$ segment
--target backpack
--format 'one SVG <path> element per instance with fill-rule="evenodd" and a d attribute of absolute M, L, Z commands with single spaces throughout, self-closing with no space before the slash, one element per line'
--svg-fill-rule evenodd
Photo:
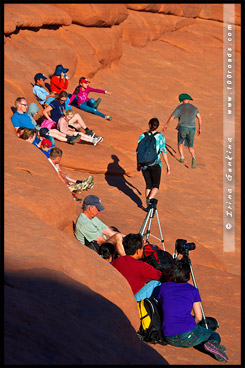
<path fill-rule="evenodd" d="M 141 323 L 140 328 L 137 334 L 143 341 L 155 344 L 158 343 L 162 345 L 167 345 L 167 344 L 162 333 L 162 310 L 160 301 L 153 297 L 149 297 L 151 298 L 146 298 L 138 302 L 137 301 L 138 306 Z"/>
<path fill-rule="evenodd" d="M 153 133 L 145 132 L 144 134 L 144 138 L 139 142 L 136 150 L 137 154 L 137 162 L 142 166 L 146 166 L 154 163 L 154 162 L 158 157 L 158 155 L 156 151 L 156 142 L 155 135 L 159 133 L 157 132 Z"/>
<path fill-rule="evenodd" d="M 144 262 L 146 262 L 158 270 L 159 270 L 163 273 L 162 277 L 162 281 L 167 282 L 169 277 L 169 272 L 173 262 L 173 259 L 170 253 L 161 249 L 157 246 L 152 244 L 148 244 L 144 246 L 143 251 L 143 256 L 140 260 Z"/>
<path fill-rule="evenodd" d="M 56 128 L 56 124 L 57 125 L 54 121 L 45 119 L 41 124 L 41 127 L 44 127 L 48 129 Z"/>

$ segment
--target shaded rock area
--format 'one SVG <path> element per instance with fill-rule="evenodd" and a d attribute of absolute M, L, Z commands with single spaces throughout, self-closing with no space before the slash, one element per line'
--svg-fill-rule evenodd
<path fill-rule="evenodd" d="M 44 155 L 34 146 L 16 137 L 11 121 L 15 98 L 25 96 L 29 104 L 36 101 L 32 92 L 33 76 L 40 71 L 47 76 L 53 73 L 56 65 L 61 64 L 69 69 L 69 83 L 68 92 L 72 93 L 82 75 L 89 78 L 93 87 L 111 91 L 112 95 L 99 95 L 91 92 L 91 97 L 101 97 L 100 111 L 112 116 L 111 122 L 73 107 L 83 118 L 88 126 L 105 139 L 96 147 L 85 143 L 72 146 L 56 140 L 56 145 L 64 151 L 60 167 L 70 176 L 80 180 L 94 174 L 94 188 L 79 195 L 82 199 L 88 194 L 98 195 L 106 208 L 98 217 L 109 226 L 113 226 L 125 234 L 139 231 L 146 214 L 141 208 L 145 203 L 142 173 L 136 171 L 135 151 L 139 135 L 146 130 L 149 119 L 156 116 L 160 121 L 161 129 L 178 103 L 178 94 L 185 92 L 191 95 L 203 118 L 203 133 L 194 139 L 198 167 L 192 171 L 190 155 L 185 148 L 185 164 L 178 163 L 175 122 L 164 132 L 172 174 L 166 177 L 164 161 L 162 165 L 162 180 L 159 193 L 158 211 L 166 250 L 173 254 L 176 238 L 182 238 L 196 243 L 196 248 L 190 255 L 206 316 L 216 317 L 220 323 L 219 332 L 232 365 L 241 364 L 240 340 L 241 336 L 240 241 L 240 151 L 240 117 L 240 35 L 241 13 L 240 6 L 236 3 L 235 38 L 235 86 L 236 90 L 235 123 L 236 132 L 234 145 L 236 192 L 234 202 L 236 223 L 234 252 L 223 252 L 223 10 L 221 4 L 4 4 L 5 59 L 4 78 L 5 95 L 4 104 L 4 202 L 5 334 L 5 364 L 75 364 L 154 365 L 167 364 L 202 365 L 221 364 L 211 357 L 196 350 L 146 344 L 139 340 L 136 334 L 140 324 L 137 305 L 129 284 L 117 271 L 94 252 L 78 242 L 73 234 L 73 225 L 81 211 L 81 205 L 73 200 L 72 196 Z M 153 218 L 151 232 L 158 237 L 158 225 Z M 43 114 L 40 104 L 37 118 Z M 149 238 L 154 244 L 157 238 Z"/>

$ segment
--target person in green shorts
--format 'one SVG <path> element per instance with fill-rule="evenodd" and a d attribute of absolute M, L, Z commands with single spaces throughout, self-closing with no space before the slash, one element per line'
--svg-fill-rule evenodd
<path fill-rule="evenodd" d="M 173 112 L 169 118 L 163 129 L 164 132 L 167 128 L 169 123 L 173 121 L 176 118 L 178 118 L 178 124 L 176 128 L 178 131 L 178 148 L 180 156 L 179 160 L 182 164 L 184 161 L 183 145 L 187 146 L 189 150 L 192 157 L 192 168 L 196 168 L 196 163 L 195 152 L 193 146 L 194 139 L 196 128 L 195 118 L 199 119 L 198 120 L 198 125 L 197 135 L 201 134 L 202 119 L 197 107 L 196 107 L 190 103 L 190 100 L 193 100 L 189 94 L 183 93 L 179 95 L 179 100 L 181 103 Z"/>

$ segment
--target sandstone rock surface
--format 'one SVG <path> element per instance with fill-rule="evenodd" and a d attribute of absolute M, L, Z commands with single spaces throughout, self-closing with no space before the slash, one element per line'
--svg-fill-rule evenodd
<path fill-rule="evenodd" d="M 166 250 L 173 254 L 176 238 L 183 238 L 196 243 L 196 250 L 192 252 L 191 259 L 206 315 L 216 317 L 220 324 L 219 332 L 232 365 L 240 364 L 240 298 L 240 177 L 240 27 L 236 25 L 235 75 L 236 97 L 235 121 L 236 139 L 234 143 L 236 192 L 235 203 L 236 227 L 235 231 L 236 245 L 234 252 L 223 252 L 223 37 L 222 10 L 219 4 L 168 4 L 30 4 L 5 4 L 5 36 L 4 162 L 5 230 L 4 235 L 5 299 L 5 364 L 147 364 L 151 365 L 164 364 L 220 364 L 214 359 L 192 348 L 179 350 L 171 346 L 152 346 L 139 341 L 136 332 L 140 324 L 136 302 L 127 281 L 114 269 L 94 252 L 79 243 L 73 236 L 73 225 L 81 209 L 43 154 L 34 146 L 17 138 L 10 120 L 16 97 L 25 96 L 29 103 L 36 102 L 32 92 L 33 76 L 40 71 L 48 77 L 59 63 L 69 68 L 69 83 L 68 92 L 72 93 L 82 75 L 90 78 L 92 87 L 112 91 L 111 95 L 90 94 L 95 98 L 101 97 L 100 111 L 112 116 L 112 122 L 75 108 L 89 127 L 105 138 L 97 147 L 87 144 L 70 145 L 56 141 L 57 146 L 63 150 L 62 169 L 73 178 L 82 179 L 93 173 L 95 185 L 93 189 L 80 195 L 94 194 L 99 196 L 107 209 L 98 216 L 109 226 L 114 226 L 124 233 L 138 232 L 146 215 L 140 207 L 145 204 L 143 179 L 141 173 L 136 171 L 135 152 L 139 135 L 146 130 L 149 119 L 156 115 L 161 122 L 160 130 L 178 103 L 178 93 L 190 93 L 204 120 L 202 134 L 194 139 L 198 166 L 192 171 L 187 150 L 185 164 L 178 163 L 175 122 L 165 132 L 171 175 L 166 177 L 164 162 L 158 208 Z M 153 220 L 151 232 L 158 236 L 158 226 Z M 237 8 L 237 20 L 240 14 Z"/>

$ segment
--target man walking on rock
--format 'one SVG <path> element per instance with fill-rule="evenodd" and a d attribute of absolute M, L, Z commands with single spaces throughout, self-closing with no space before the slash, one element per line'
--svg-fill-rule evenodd
<path fill-rule="evenodd" d="M 179 95 L 179 100 L 181 103 L 173 112 L 164 127 L 163 130 L 164 132 L 167 128 L 169 123 L 173 121 L 177 117 L 179 121 L 176 128 L 178 131 L 178 148 L 180 156 L 179 162 L 184 163 L 184 159 L 183 146 L 187 146 L 189 150 L 192 157 L 192 168 L 196 168 L 196 163 L 195 152 L 193 146 L 195 133 L 196 129 L 195 118 L 197 118 L 199 126 L 198 128 L 197 135 L 201 134 L 202 119 L 197 107 L 196 107 L 190 103 L 190 100 L 193 100 L 189 94 L 183 93 Z"/>

